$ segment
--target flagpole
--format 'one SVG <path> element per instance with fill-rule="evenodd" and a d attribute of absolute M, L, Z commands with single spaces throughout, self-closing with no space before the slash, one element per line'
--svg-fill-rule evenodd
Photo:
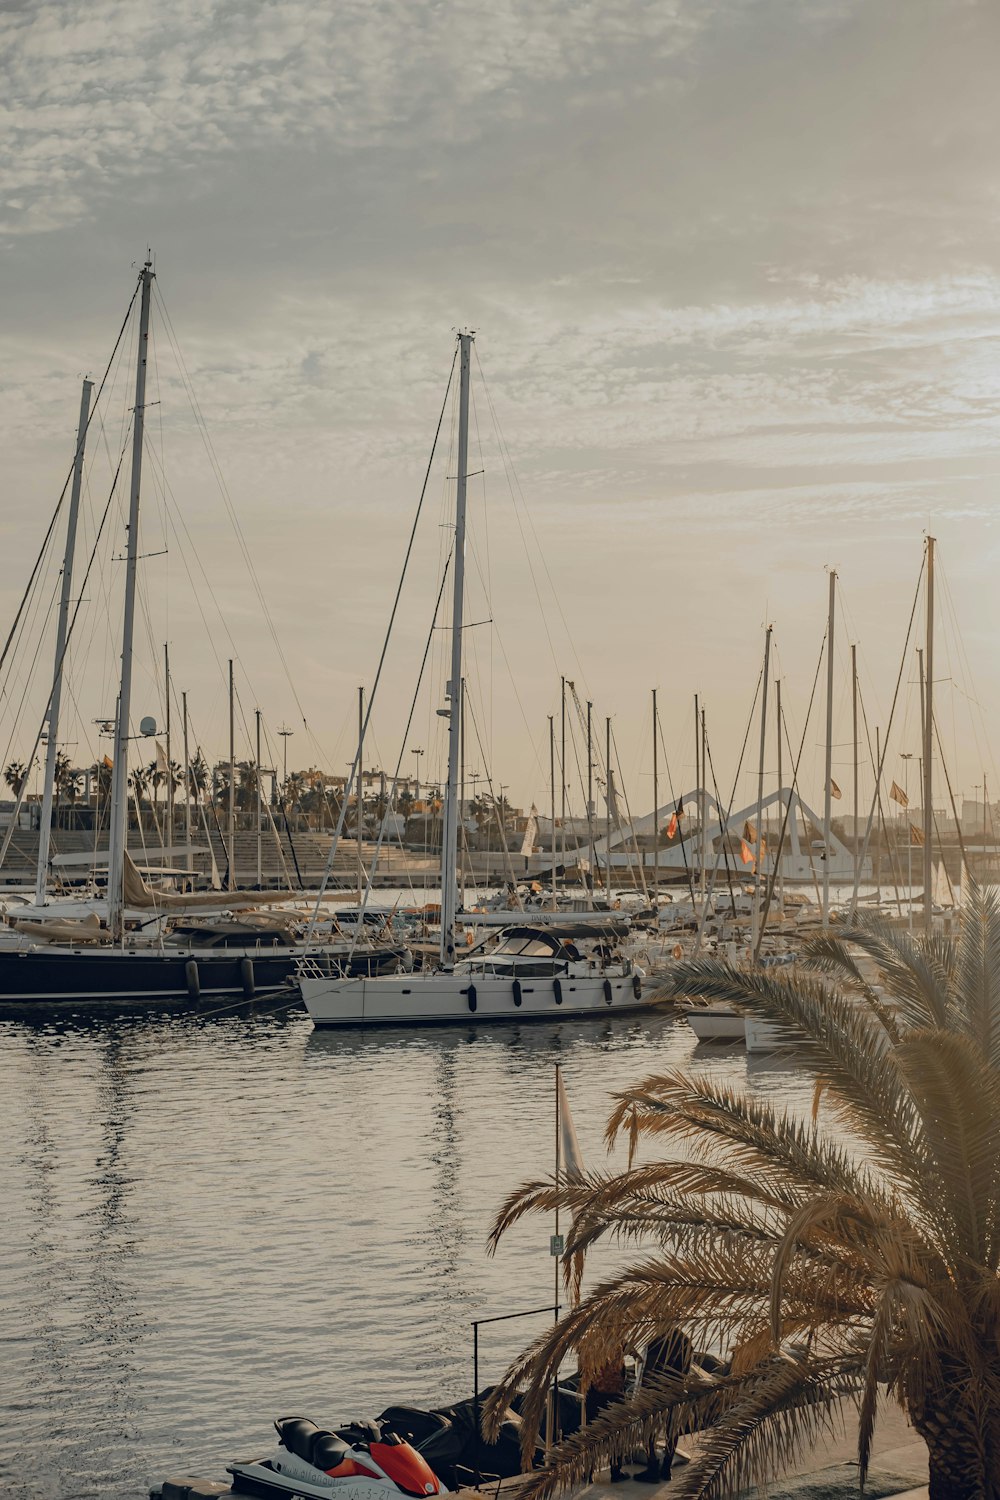
<path fill-rule="evenodd" d="M 923 824 L 924 841 L 923 858 L 924 886 L 924 935 L 929 938 L 932 931 L 932 900 L 933 780 L 932 769 L 933 747 L 933 675 L 934 627 L 934 560 L 935 538 L 928 535 L 926 540 L 927 556 L 926 589 L 925 692 L 923 790 L 924 811 Z"/>
<path fill-rule="evenodd" d="M 832 733 L 834 682 L 834 642 L 837 572 L 831 568 L 829 578 L 829 608 L 827 634 L 827 697 L 824 820 L 824 857 L 822 903 L 823 926 L 829 928 L 830 904 L 830 846 L 831 824 L 832 768 Z"/>
<path fill-rule="evenodd" d="M 652 905 L 656 911 L 660 905 L 660 800 L 658 796 L 657 765 L 657 690 L 652 690 Z"/>
<path fill-rule="evenodd" d="M 760 746 L 758 776 L 755 877 L 752 922 L 752 955 L 757 958 L 761 939 L 760 924 L 760 902 L 763 840 L 763 814 L 768 687 L 772 625 L 766 627 L 761 700 L 760 735 Z"/>

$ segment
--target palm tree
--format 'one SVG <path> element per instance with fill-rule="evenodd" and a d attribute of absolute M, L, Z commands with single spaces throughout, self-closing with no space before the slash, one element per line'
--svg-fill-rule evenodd
<path fill-rule="evenodd" d="M 13 792 L 15 799 L 19 796 L 28 776 L 28 768 L 23 762 L 13 761 L 4 769 L 4 780 Z"/>
<path fill-rule="evenodd" d="M 204 756 L 199 748 L 194 758 L 189 762 L 188 771 L 188 783 L 187 794 L 189 799 L 200 802 L 210 783 L 211 774 Z"/>
<path fill-rule="evenodd" d="M 631 1449 L 663 1421 L 671 1433 L 707 1428 L 698 1456 L 673 1485 L 678 1497 L 723 1497 L 776 1475 L 811 1444 L 839 1409 L 856 1410 L 861 1482 L 868 1467 L 876 1409 L 883 1400 L 897 1401 L 928 1446 L 931 1500 L 997 1500 L 1000 1484 L 1000 900 L 974 889 L 956 938 L 916 939 L 873 917 L 813 943 L 796 972 L 698 961 L 676 966 L 669 992 L 724 1001 L 797 1033 L 797 1059 L 817 1078 L 812 1119 L 803 1119 L 708 1076 L 678 1071 L 656 1076 L 617 1096 L 607 1138 L 629 1135 L 629 1167 L 561 1185 L 533 1182 L 512 1195 L 496 1220 L 493 1241 L 526 1212 L 560 1206 L 574 1215 L 563 1258 L 568 1275 L 595 1242 L 608 1236 L 646 1247 L 645 1257 L 595 1288 L 512 1366 L 488 1408 L 493 1425 L 515 1390 L 526 1386 L 525 1443 L 532 1445 L 554 1370 L 574 1352 L 586 1375 L 616 1348 L 638 1347 L 681 1326 L 698 1347 L 721 1344 L 730 1354 L 728 1374 L 665 1374 L 556 1448 L 547 1467 L 531 1476 L 520 1494 L 537 1500 L 586 1475 L 597 1461 Z M 634 1152 L 641 1137 L 669 1147 L 662 1159 L 636 1163 Z"/>

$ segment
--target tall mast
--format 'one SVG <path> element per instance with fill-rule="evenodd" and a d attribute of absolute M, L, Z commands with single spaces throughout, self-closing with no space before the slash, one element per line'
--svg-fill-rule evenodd
<path fill-rule="evenodd" d="M 566 785 L 566 678 L 561 676 L 561 735 L 560 762 L 561 784 L 561 811 L 560 832 L 561 860 L 563 871 L 563 881 L 565 886 L 566 846 L 567 790 Z"/>
<path fill-rule="evenodd" d="M 932 931 L 932 885 L 933 787 L 932 764 L 933 730 L 934 569 L 935 538 L 928 536 L 926 540 L 927 552 L 926 596 L 926 635 L 924 664 L 925 692 L 923 771 L 923 833 L 924 925 L 925 935 L 929 937 Z"/>
<path fill-rule="evenodd" d="M 654 813 L 653 876 L 654 910 L 658 904 L 659 834 L 657 731 L 657 691 L 654 687 L 652 691 L 652 700 L 653 806 Z"/>
<path fill-rule="evenodd" d="M 760 739 L 756 817 L 756 839 L 755 878 L 752 925 L 752 942 L 754 954 L 756 956 L 760 935 L 760 900 L 763 869 L 763 859 L 762 852 L 764 847 L 763 820 L 764 786 L 770 648 L 772 625 L 766 628 L 761 700 Z"/>
<path fill-rule="evenodd" d="M 831 827 L 832 765 L 833 706 L 834 690 L 834 640 L 837 573 L 831 568 L 829 578 L 829 595 L 827 641 L 827 695 L 825 773 L 824 818 L 823 838 L 824 848 L 822 903 L 823 926 L 829 926 L 830 904 L 830 849 Z"/>
<path fill-rule="evenodd" d="M 595 842 L 593 792 L 592 708 L 592 701 L 588 700 L 587 705 L 587 810 L 589 845 L 590 881 L 591 905 L 593 905 L 595 870 Z"/>
<path fill-rule="evenodd" d="M 556 891 L 557 877 L 556 809 L 555 772 L 555 745 L 554 716 L 549 715 L 550 769 L 551 850 L 551 880 L 552 884 L 551 901 L 551 907 L 554 911 L 557 907 L 557 895 Z"/>
<path fill-rule="evenodd" d="M 191 795 L 188 729 L 187 692 L 183 690 L 182 695 L 184 776 L 185 799 L 184 803 L 185 811 L 184 823 L 185 831 L 185 866 L 188 871 L 193 870 L 193 857 L 191 847 Z"/>
<path fill-rule="evenodd" d="M 235 859 L 235 709 L 234 686 L 234 660 L 229 659 L 228 667 L 229 707 L 229 775 L 228 798 L 228 890 L 236 890 Z"/>
<path fill-rule="evenodd" d="M 174 791 L 172 773 L 171 740 L 171 687 L 169 657 L 169 644 L 165 642 L 164 649 L 166 710 L 165 715 L 165 743 L 167 806 L 167 825 L 168 831 L 166 857 L 169 864 L 173 862 L 172 852 L 174 821 Z"/>
<path fill-rule="evenodd" d="M 779 813 L 781 821 L 780 826 L 783 830 L 785 825 L 786 807 L 783 795 L 782 746 L 782 736 L 783 728 L 781 698 L 781 679 L 775 678 L 776 700 L 777 771 L 779 795 Z M 779 835 L 779 842 L 775 857 L 777 862 L 776 869 L 779 898 L 779 910 L 784 913 L 783 862 L 783 841 Z"/>
<path fill-rule="evenodd" d="M 117 707 L 109 832 L 108 896 L 109 906 L 109 926 L 115 941 L 123 937 L 124 867 L 128 820 L 128 763 L 139 530 L 139 516 L 144 430 L 145 392 L 148 353 L 151 287 L 154 275 L 151 261 L 146 260 L 139 277 L 141 290 L 133 432 L 120 689 Z"/>
<path fill-rule="evenodd" d="M 856 643 L 851 643 L 852 682 L 852 739 L 853 761 L 853 829 L 854 865 L 854 889 L 858 890 L 860 847 L 858 840 L 858 818 L 859 804 L 858 781 L 858 685 L 856 651 Z"/>
<path fill-rule="evenodd" d="M 611 763 L 611 718 L 606 716 L 606 803 L 605 826 L 605 876 L 606 894 L 609 904 L 611 895 L 611 855 L 610 851 L 611 825 L 612 774 Z"/>
<path fill-rule="evenodd" d="M 261 760 L 261 709 L 255 708 L 255 715 L 256 797 L 256 883 L 259 890 L 262 886 L 263 875 L 262 866 L 262 783 Z"/>
<path fill-rule="evenodd" d="M 454 552 L 451 671 L 445 695 L 450 702 L 449 725 L 448 778 L 445 798 L 442 833 L 441 947 L 440 954 L 442 965 L 449 968 L 454 964 L 456 949 L 455 927 L 457 894 L 458 778 L 461 727 L 460 702 L 462 675 L 464 609 L 464 588 L 470 385 L 472 332 L 459 333 L 460 367 L 460 385 L 457 480 L 456 485 L 456 526 Z"/>
<path fill-rule="evenodd" d="M 705 893 L 704 848 L 703 830 L 704 816 L 704 807 L 702 783 L 702 738 L 700 724 L 699 701 L 698 694 L 694 694 L 695 742 L 696 759 L 695 764 L 695 791 L 698 825 L 698 848 L 701 867 L 699 875 L 699 887 L 703 902 Z M 692 838 L 692 853 L 694 853 L 694 842 Z"/>
<path fill-rule="evenodd" d="M 86 378 L 83 383 L 76 450 L 66 536 L 59 611 L 57 625 L 54 680 L 47 718 L 47 743 L 36 877 L 36 902 L 41 905 L 45 902 L 47 873 L 58 744 L 61 695 L 71 599 L 73 568 L 86 436 L 89 419 L 93 382 Z"/>
<path fill-rule="evenodd" d="M 702 705 L 700 712 L 701 732 L 701 773 L 703 817 L 701 834 L 702 878 L 703 894 L 707 883 L 709 861 L 708 814 L 707 806 L 708 798 L 707 780 L 708 750 L 706 719 L 706 711 Z"/>
<path fill-rule="evenodd" d="M 358 688 L 358 768 L 356 790 L 356 861 L 357 896 L 359 906 L 362 902 L 364 881 L 362 844 L 363 838 L 363 762 L 364 740 L 364 689 L 363 685 Z"/>
<path fill-rule="evenodd" d="M 461 721 L 460 766 L 459 825 L 458 856 L 460 897 L 461 908 L 464 912 L 466 902 L 467 841 L 465 828 L 466 810 L 466 683 L 464 675 L 461 684 Z"/>

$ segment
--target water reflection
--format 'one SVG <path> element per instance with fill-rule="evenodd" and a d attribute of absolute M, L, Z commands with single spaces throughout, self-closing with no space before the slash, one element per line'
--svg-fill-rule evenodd
<path fill-rule="evenodd" d="M 180 1468 L 222 1477 L 225 1458 L 266 1444 L 270 1420 L 282 1409 L 311 1413 L 319 1420 L 374 1412 L 396 1399 L 425 1403 L 470 1392 L 472 1318 L 547 1303 L 553 1295 L 548 1223 L 526 1222 L 508 1236 L 495 1260 L 484 1253 L 492 1216 L 512 1186 L 553 1169 L 553 1064 L 560 1061 L 585 1160 L 598 1167 L 607 1161 L 603 1135 L 613 1092 L 670 1067 L 689 1067 L 784 1098 L 809 1100 L 809 1087 L 783 1059 L 748 1062 L 742 1049 L 697 1048 L 687 1024 L 664 1013 L 480 1027 L 315 1032 L 301 1014 L 93 1018 L 0 1025 L 0 1126 L 8 1146 L 8 1276 L 4 1315 L 0 1442 L 3 1494 L 133 1500 L 154 1480 Z M 484 1379 L 491 1379 L 526 1336 L 518 1325 L 498 1325 L 484 1353 Z"/>

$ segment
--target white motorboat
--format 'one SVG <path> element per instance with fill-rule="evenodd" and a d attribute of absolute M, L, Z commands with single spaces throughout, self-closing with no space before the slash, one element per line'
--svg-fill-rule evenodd
<path fill-rule="evenodd" d="M 634 1009 L 643 1003 L 643 970 L 599 945 L 599 950 L 587 956 L 553 929 L 518 926 L 504 932 L 496 949 L 458 961 L 452 968 L 360 979 L 340 976 L 334 961 L 318 955 L 299 962 L 298 982 L 306 1008 L 316 1028 L 340 1025 L 552 1019 Z"/>
<path fill-rule="evenodd" d="M 728 1004 L 721 1003 L 712 1005 L 692 1005 L 679 1008 L 699 1042 L 744 1042 L 748 1022 Z"/>
<path fill-rule="evenodd" d="M 747 1017 L 745 1021 L 745 1039 L 747 1051 L 752 1054 L 768 1053 L 795 1046 L 795 1037 L 784 1028 L 774 1023 Z"/>

